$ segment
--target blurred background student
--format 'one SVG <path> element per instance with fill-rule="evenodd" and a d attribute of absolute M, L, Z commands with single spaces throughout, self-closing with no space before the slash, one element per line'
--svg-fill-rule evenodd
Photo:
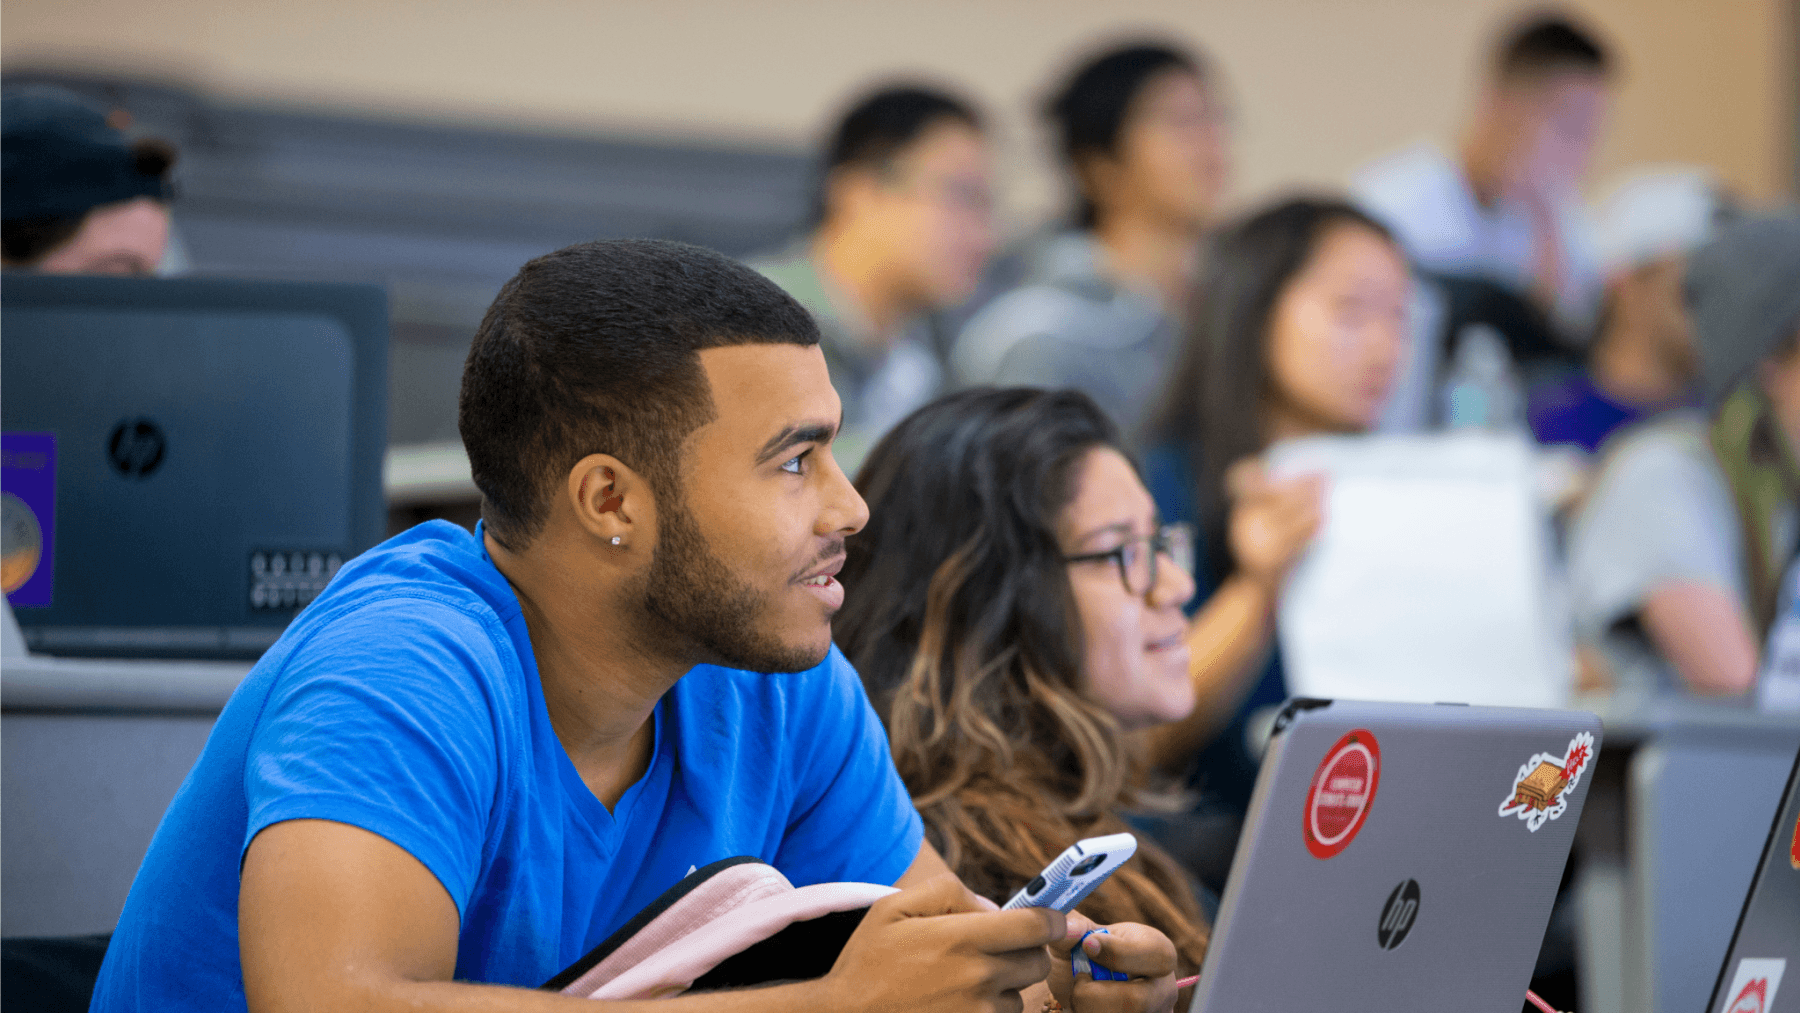
<path fill-rule="evenodd" d="M 0 143 L 1 212 L 0 241 L 4 267 L 54 274 L 152 275 L 165 254 L 170 234 L 170 170 L 176 158 L 174 148 L 156 139 L 128 140 L 121 127 L 129 124 L 129 116 L 114 114 L 66 90 L 48 85 L 7 86 L 0 104 L 4 135 Z"/>
<path fill-rule="evenodd" d="M 960 384 L 996 383 L 1079 388 L 1094 398 L 1132 438 L 1167 369 L 1192 289 L 1199 242 L 1226 181 L 1229 159 L 1222 101 L 1214 74 L 1198 56 L 1164 44 L 1136 44 L 1108 51 L 1078 67 L 1046 109 L 1076 195 L 1069 228 L 1030 253 L 1022 285 L 989 304 L 965 325 L 951 356 L 956 378 Z"/>
<path fill-rule="evenodd" d="M 983 388 L 950 394 L 910 416 L 874 449 L 856 484 L 870 505 L 870 524 L 848 543 L 845 604 L 833 623 L 834 639 L 858 670 L 887 725 L 895 762 L 925 822 L 927 835 L 971 891 L 1003 902 L 1074 840 L 1129 830 L 1122 813 L 1158 797 L 1143 788 L 1143 760 L 1126 733 L 1184 717 L 1192 706 L 1182 608 L 1195 588 L 1185 568 L 1189 533 L 1160 526 L 1156 507 L 1125 454 L 1118 429 L 1089 398 L 1076 391 Z M 1083 913 L 1103 924 L 1132 920 L 1158 928 L 1176 944 L 1182 976 L 1197 971 L 1209 933 L 1193 882 L 1167 854 L 1146 839 L 1131 861 L 1082 904 Z"/>
<path fill-rule="evenodd" d="M 1695 404 L 1697 364 L 1691 325 L 1681 289 L 1687 256 L 1710 238 L 1734 210 L 1711 172 L 1700 167 L 1672 166 L 1638 171 L 1618 185 L 1602 204 L 1597 221 L 1605 295 L 1585 369 L 1529 391 L 1527 416 L 1534 437 L 1545 445 L 1573 445 L 1593 454 L 1612 432 L 1668 409 Z"/>
<path fill-rule="evenodd" d="M 1350 184 L 1358 202 L 1392 230 L 1417 268 L 1436 276 L 1487 281 L 1525 299 L 1547 316 L 1557 337 L 1578 347 L 1584 342 L 1597 312 L 1601 289 L 1599 267 L 1578 191 L 1604 123 L 1609 99 L 1610 57 L 1594 33 L 1568 17 L 1536 16 L 1517 25 L 1495 47 L 1480 96 L 1455 150 L 1423 142 L 1373 163 L 1357 173 Z"/>
<path fill-rule="evenodd" d="M 1800 445 L 1800 217 L 1790 214 L 1741 220 L 1693 256 L 1686 278 L 1706 411 L 1676 411 L 1618 438 L 1571 532 L 1569 555 L 1577 634 L 1602 658 L 1617 688 L 1638 692 L 1673 690 L 1719 695 L 1743 694 L 1753 686 L 1761 646 L 1775 619 L 1782 578 L 1794 559 L 1800 482 L 1794 449 Z"/>
<path fill-rule="evenodd" d="M 946 380 L 926 314 L 962 302 L 974 291 L 994 243 L 991 159 L 981 119 L 970 102 L 936 89 L 899 84 L 876 91 L 857 102 L 834 127 L 823 158 L 812 231 L 781 251 L 751 259 L 749 263 L 792 294 L 817 320 L 832 381 L 844 405 L 844 424 L 833 449 L 841 466 L 852 475 L 871 444 L 908 413 L 936 396 Z"/>
<path fill-rule="evenodd" d="M 1317 479 L 1270 481 L 1256 460 L 1274 441 L 1313 434 L 1362 432 L 1372 427 L 1386 399 L 1403 346 L 1410 275 L 1402 253 L 1385 227 L 1343 200 L 1300 197 L 1266 207 L 1221 232 L 1209 251 L 1194 320 L 1149 433 L 1144 472 L 1164 519 L 1193 525 L 1199 534 L 1198 603 L 1187 636 L 1196 706 L 1186 718 L 1154 730 L 1152 752 L 1160 767 L 1184 774 L 1203 795 L 1198 825 L 1185 825 L 1178 836 L 1234 839 L 1254 782 L 1256 762 L 1247 749 L 1245 728 L 1252 711 L 1280 703 L 1288 694 L 1273 642 L 1273 616 L 1280 582 L 1318 528 L 1323 489 Z M 1227 868 L 1196 864 L 1196 870 L 1209 885 L 1221 884 Z M 1231 854 L 1229 845 L 1206 848 L 1193 856 L 1196 863 Z"/>

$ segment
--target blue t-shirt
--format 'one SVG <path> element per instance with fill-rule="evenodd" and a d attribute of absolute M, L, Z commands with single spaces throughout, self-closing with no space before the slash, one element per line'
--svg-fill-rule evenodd
<path fill-rule="evenodd" d="M 1588 374 L 1583 373 L 1555 382 L 1535 387 L 1529 392 L 1527 411 L 1529 425 L 1537 442 L 1546 445 L 1574 444 L 1593 454 L 1613 432 L 1663 411 L 1690 403 L 1692 399 L 1658 406 L 1631 405 L 1615 400 L 1599 389 Z"/>
<path fill-rule="evenodd" d="M 346 565 L 323 595 L 300 615 L 235 692 L 153 839 L 107 953 L 92 1007 L 95 1011 L 245 1010 L 236 920 L 241 856 L 259 831 L 276 822 L 309 817 L 351 824 L 390 839 L 430 869 L 453 900 L 461 917 L 456 978 L 535 988 L 586 952 L 694 867 L 735 855 L 758 856 L 798 885 L 834 881 L 895 882 L 916 858 L 923 827 L 892 764 L 884 732 L 852 667 L 834 646 L 822 665 L 799 674 L 763 674 L 700 665 L 683 676 L 654 709 L 654 746 L 647 772 L 609 812 L 585 785 L 551 727 L 521 607 L 475 535 L 439 520 L 401 534 Z"/>

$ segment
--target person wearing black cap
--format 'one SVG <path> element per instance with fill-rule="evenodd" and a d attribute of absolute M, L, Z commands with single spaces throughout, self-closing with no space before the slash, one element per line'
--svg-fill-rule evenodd
<path fill-rule="evenodd" d="M 1 261 L 5 268 L 60 274 L 150 275 L 161 260 L 170 237 L 169 172 L 176 158 L 172 146 L 156 140 L 129 141 L 106 111 L 61 88 L 39 85 L 8 88 L 0 102 L 0 162 Z"/>
<path fill-rule="evenodd" d="M 1607 455 L 1595 487 L 1571 530 L 1570 571 L 1578 633 L 1621 687 L 1649 690 L 1677 687 L 1708 694 L 1741 694 L 1752 688 L 1758 668 L 1759 647 L 1775 622 L 1784 572 L 1794 563 L 1800 507 L 1800 473 L 1794 450 L 1800 443 L 1800 213 L 1745 219 L 1694 254 L 1685 281 L 1707 411 L 1678 412 L 1624 436 Z"/>

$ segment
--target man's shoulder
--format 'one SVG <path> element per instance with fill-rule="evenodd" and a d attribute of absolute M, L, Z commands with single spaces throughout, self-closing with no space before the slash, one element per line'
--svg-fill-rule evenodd
<path fill-rule="evenodd" d="M 1370 163 L 1353 174 L 1348 189 L 1359 206 L 1392 229 L 1415 257 L 1429 254 L 1438 247 L 1466 241 L 1466 215 L 1473 204 L 1466 179 L 1458 165 L 1438 146 L 1421 141 Z"/>
<path fill-rule="evenodd" d="M 1728 485 L 1711 449 L 1706 418 L 1697 411 L 1678 410 L 1615 433 L 1606 445 L 1598 475 L 1575 526 L 1575 542 L 1583 542 L 1605 530 L 1617 535 L 1628 530 L 1641 537 L 1670 523 L 1718 525 L 1731 525 L 1733 512 Z M 1693 534 L 1684 530 L 1664 532 L 1667 536 Z"/>
<path fill-rule="evenodd" d="M 1364 164 L 1352 174 L 1348 188 L 1361 201 L 1379 206 L 1406 204 L 1423 193 L 1441 194 L 1463 184 L 1462 173 L 1453 160 L 1436 144 L 1426 141 L 1418 141 Z"/>
<path fill-rule="evenodd" d="M 324 650 L 340 660 L 353 656 L 391 656 L 427 649 L 432 645 L 489 653 L 489 646 L 507 639 L 506 624 L 519 614 L 516 597 L 471 532 L 445 521 L 432 521 L 403 532 L 345 564 L 316 601 L 288 629 L 269 656 L 284 663 Z"/>
<path fill-rule="evenodd" d="M 812 312 L 818 313 L 820 304 L 829 305 L 829 300 L 812 259 L 809 245 L 804 239 L 797 239 L 779 247 L 746 257 L 744 263 L 776 284 Z"/>
<path fill-rule="evenodd" d="M 1724 479 L 1711 448 L 1707 419 L 1698 411 L 1678 409 L 1618 432 L 1608 445 L 1599 481 L 1665 480 L 1675 474 L 1694 481 L 1723 483 Z"/>

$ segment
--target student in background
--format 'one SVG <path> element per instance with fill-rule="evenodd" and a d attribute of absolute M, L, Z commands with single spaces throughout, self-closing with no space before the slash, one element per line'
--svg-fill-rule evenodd
<path fill-rule="evenodd" d="M 1610 58 L 1593 34 L 1569 18 L 1552 16 L 1529 19 L 1509 32 L 1494 51 L 1481 94 L 1458 147 L 1453 152 L 1425 142 L 1378 161 L 1355 174 L 1350 187 L 1358 203 L 1392 230 L 1415 265 L 1429 274 L 1490 281 L 1534 302 L 1564 341 L 1578 348 L 1592 330 L 1601 294 L 1599 267 L 1576 191 L 1602 127 L 1607 106 Z"/>
<path fill-rule="evenodd" d="M 1532 432 L 1540 443 L 1575 445 L 1592 454 L 1612 432 L 1665 410 L 1695 403 L 1697 359 L 1681 286 L 1687 255 L 1707 241 L 1732 211 L 1710 172 L 1699 168 L 1672 167 L 1640 172 L 1621 184 L 1605 202 L 1599 217 L 1598 243 L 1604 266 L 1606 293 L 1598 330 L 1590 349 L 1588 367 L 1580 373 L 1530 390 L 1527 415 Z"/>
<path fill-rule="evenodd" d="M 128 141 L 115 116 L 64 89 L 45 85 L 7 87 L 0 101 L 0 160 L 0 214 L 0 261 L 4 267 L 53 274 L 151 275 L 163 257 L 170 235 L 170 170 L 175 160 L 174 148 L 158 140 Z"/>
<path fill-rule="evenodd" d="M 785 289 L 816 317 L 832 381 L 844 403 L 845 418 L 836 449 L 841 465 L 852 475 L 868 447 L 901 418 L 936 395 L 944 384 L 944 370 L 931 336 L 927 313 L 962 303 L 975 289 L 994 243 L 990 154 L 981 119 L 969 102 L 933 88 L 899 85 L 881 89 L 855 103 L 834 128 L 823 159 L 814 230 L 784 250 L 752 259 L 749 263 Z"/>
<path fill-rule="evenodd" d="M 1366 431 L 1375 423 L 1389 391 L 1403 347 L 1410 276 L 1403 255 L 1384 226 L 1342 200 L 1302 198 L 1266 207 L 1220 233 L 1209 251 L 1194 321 L 1148 436 L 1144 475 L 1164 518 L 1193 525 L 1199 534 L 1198 603 L 1187 633 L 1196 706 L 1189 716 L 1152 733 L 1153 758 L 1169 771 L 1184 772 L 1202 793 L 1203 825 L 1183 832 L 1224 836 L 1227 859 L 1254 782 L 1256 763 L 1246 749 L 1244 729 L 1253 710 L 1283 701 L 1287 692 L 1273 642 L 1273 616 L 1281 580 L 1310 540 L 1320 520 L 1322 488 L 1316 479 L 1271 481 L 1256 461 L 1277 440 L 1316 434 Z M 1196 867 L 1209 886 L 1222 883 L 1224 870 Z"/>
<path fill-rule="evenodd" d="M 953 348 L 952 365 L 957 382 L 1073 387 L 1091 395 L 1132 438 L 1165 373 L 1191 294 L 1198 243 L 1227 178 L 1228 152 L 1219 86 L 1204 63 L 1193 54 L 1161 44 L 1138 44 L 1110 51 L 1080 66 L 1047 108 L 1077 194 L 1071 229 L 1032 252 L 1022 286 L 994 300 L 967 323 Z"/>
<path fill-rule="evenodd" d="M 1800 216 L 1790 213 L 1739 221 L 1693 255 L 1685 280 L 1707 411 L 1674 411 L 1616 440 L 1570 533 L 1569 566 L 1577 635 L 1603 659 L 1616 688 L 1644 692 L 1679 689 L 1702 694 L 1736 695 L 1749 691 L 1757 671 L 1759 650 L 1776 617 L 1782 576 L 1794 561 L 1800 484 L 1794 449 L 1800 446 Z"/>
<path fill-rule="evenodd" d="M 872 510 L 869 527 L 848 542 L 845 606 L 833 625 L 836 642 L 858 668 L 887 726 L 895 761 L 934 842 L 954 871 L 977 893 L 1003 901 L 1076 839 L 1129 830 L 1120 813 L 1151 797 L 1139 783 L 1144 770 L 1128 733 L 1184 717 L 1193 704 L 1182 608 L 1192 593 L 1188 531 L 1164 527 L 1112 423 L 1085 394 L 1025 388 L 980 388 L 946 396 L 910 416 L 875 448 L 857 481 Z M 1208 934 L 1193 887 L 1179 865 L 1147 840 L 1136 856 L 1080 907 L 1093 920 L 1148 923 L 1175 941 L 1183 974 L 1197 972 Z"/>

